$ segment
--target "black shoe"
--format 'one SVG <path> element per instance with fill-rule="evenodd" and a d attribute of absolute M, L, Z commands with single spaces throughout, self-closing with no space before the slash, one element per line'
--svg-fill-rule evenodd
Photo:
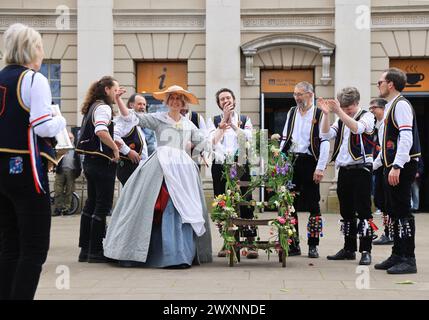
<path fill-rule="evenodd" d="M 400 263 L 401 261 L 401 257 L 397 255 L 392 254 L 391 256 L 384 261 L 375 265 L 374 268 L 378 270 L 387 270 L 395 265 Z"/>
<path fill-rule="evenodd" d="M 393 240 L 388 237 L 384 234 L 382 234 L 379 239 L 372 242 L 373 245 L 388 245 L 393 243 Z"/>
<path fill-rule="evenodd" d="M 372 260 L 371 257 L 371 256 L 370 252 L 365 252 L 367 251 L 363 252 L 362 253 L 361 258 L 359 262 L 359 265 L 370 265 Z"/>
<path fill-rule="evenodd" d="M 401 262 L 387 269 L 387 273 L 390 274 L 413 274 L 417 273 L 416 261 L 415 258 L 401 258 Z"/>
<path fill-rule="evenodd" d="M 118 263 L 119 266 L 125 268 L 135 268 L 142 267 L 146 264 L 142 262 L 132 261 L 124 260 L 120 260 Z"/>
<path fill-rule="evenodd" d="M 356 259 L 356 255 L 355 252 L 344 250 L 346 249 L 342 249 L 334 255 L 327 256 L 327 259 L 330 260 L 354 260 Z"/>
<path fill-rule="evenodd" d="M 317 248 L 318 247 L 314 245 L 310 245 L 312 246 L 309 246 L 308 257 L 311 258 L 319 258 L 319 254 Z"/>
<path fill-rule="evenodd" d="M 180 265 L 175 265 L 164 267 L 164 269 L 186 269 L 191 268 L 191 265 L 187 264 L 178 264 Z"/>
<path fill-rule="evenodd" d="M 248 250 L 246 257 L 248 259 L 257 259 L 259 255 L 257 250 Z"/>
<path fill-rule="evenodd" d="M 288 252 L 288 256 L 300 256 L 301 254 L 301 250 L 299 245 L 295 245 L 297 246 L 292 246 L 290 247 Z"/>
<path fill-rule="evenodd" d="M 78 260 L 78 262 L 88 262 L 88 250 L 82 248 L 79 255 Z"/>
<path fill-rule="evenodd" d="M 96 253 L 89 253 L 88 256 L 88 262 L 91 263 L 106 263 L 115 262 L 116 260 L 104 256 L 103 251 Z"/>
<path fill-rule="evenodd" d="M 220 257 L 226 257 L 227 255 L 227 250 L 223 249 L 219 251 L 217 256 Z"/>

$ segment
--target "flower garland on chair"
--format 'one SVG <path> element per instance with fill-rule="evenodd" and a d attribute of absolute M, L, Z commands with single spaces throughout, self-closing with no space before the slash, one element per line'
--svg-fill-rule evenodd
<path fill-rule="evenodd" d="M 288 257 L 289 245 L 296 234 L 295 224 L 295 220 L 291 215 L 294 211 L 293 204 L 294 194 L 291 190 L 293 187 L 292 181 L 293 175 L 292 165 L 293 161 L 290 156 L 280 152 L 279 145 L 280 135 L 273 135 L 268 145 L 268 162 L 264 171 L 260 175 L 252 176 L 248 190 L 244 195 L 241 194 L 240 185 L 240 178 L 244 172 L 244 166 L 239 165 L 237 162 L 227 161 L 224 165 L 223 177 L 226 181 L 226 193 L 217 196 L 212 203 L 212 209 L 211 218 L 216 224 L 224 241 L 224 248 L 227 252 L 227 256 L 233 253 L 235 262 L 237 259 L 235 249 L 244 246 L 258 248 L 258 243 L 250 244 L 245 244 L 237 243 L 235 236 L 238 227 L 232 222 L 239 217 L 239 206 L 245 204 L 254 206 L 262 212 L 265 206 L 277 210 L 277 217 L 269 222 L 270 226 L 277 229 L 277 233 L 275 242 L 268 242 L 268 246 L 259 247 L 266 250 L 269 255 L 271 246 L 278 250 L 283 250 Z M 274 195 L 269 198 L 268 202 L 263 203 L 254 201 L 250 203 L 244 200 L 248 194 L 252 193 L 256 188 L 263 186 L 269 191 L 274 191 Z M 256 145 L 256 153 L 261 154 L 260 145 Z"/>

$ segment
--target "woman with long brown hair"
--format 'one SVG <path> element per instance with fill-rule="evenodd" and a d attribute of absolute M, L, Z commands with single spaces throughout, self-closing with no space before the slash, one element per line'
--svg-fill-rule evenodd
<path fill-rule="evenodd" d="M 94 263 L 107 261 L 103 253 L 103 242 L 106 226 L 106 217 L 112 208 L 116 167 L 116 163 L 119 159 L 119 150 L 113 139 L 112 105 L 115 100 L 115 96 L 121 90 L 117 81 L 109 76 L 105 76 L 90 86 L 82 107 L 83 120 L 81 128 L 81 134 L 77 146 L 76 151 L 85 155 L 83 166 L 85 176 L 87 180 L 88 197 L 82 212 L 81 219 L 79 245 L 81 249 L 78 262 L 89 262 Z"/>

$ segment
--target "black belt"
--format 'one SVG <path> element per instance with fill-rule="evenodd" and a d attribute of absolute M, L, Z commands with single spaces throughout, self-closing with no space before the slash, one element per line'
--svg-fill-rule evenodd
<path fill-rule="evenodd" d="M 304 153 L 293 153 L 293 154 L 295 158 L 310 159 L 314 159 L 313 155 L 311 155 Z"/>
<path fill-rule="evenodd" d="M 357 164 L 349 165 L 341 167 L 347 170 L 363 169 L 367 170 L 372 171 L 373 165 L 372 167 L 372 163 L 360 163 L 362 164 Z"/>

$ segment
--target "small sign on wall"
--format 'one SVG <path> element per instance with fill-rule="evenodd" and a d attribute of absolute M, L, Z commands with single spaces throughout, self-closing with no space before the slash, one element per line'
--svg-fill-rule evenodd
<path fill-rule="evenodd" d="M 266 93 L 277 93 L 294 92 L 294 88 L 296 84 L 302 81 L 306 81 L 313 84 L 314 80 L 314 70 L 261 70 L 261 92 Z"/>
<path fill-rule="evenodd" d="M 405 89 L 402 91 L 409 92 L 423 92 L 429 91 L 429 59 L 390 59 L 390 67 L 394 67 L 398 68 L 402 70 L 406 73 L 407 79 L 407 83 Z"/>
<path fill-rule="evenodd" d="M 187 90 L 187 62 L 139 62 L 137 65 L 137 92 L 145 92 L 150 93 L 164 90 L 171 85 L 178 85 Z"/>

